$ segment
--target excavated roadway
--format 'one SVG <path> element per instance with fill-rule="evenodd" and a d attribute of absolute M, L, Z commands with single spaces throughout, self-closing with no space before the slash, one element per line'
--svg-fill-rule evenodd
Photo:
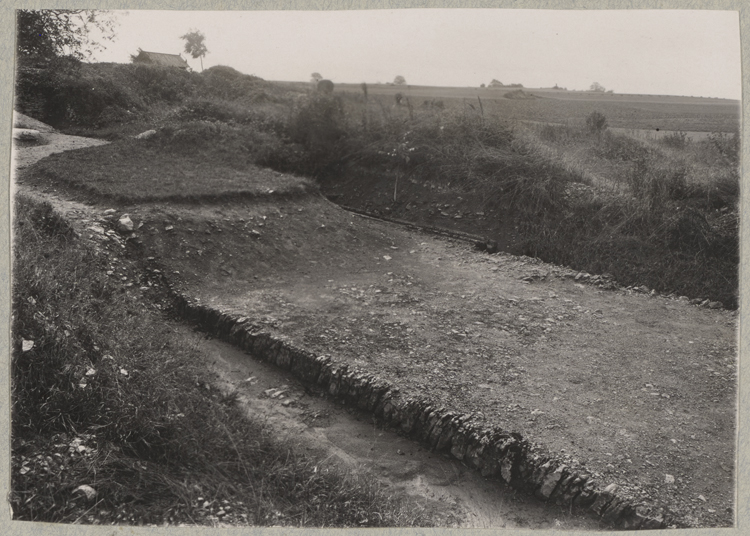
<path fill-rule="evenodd" d="M 247 316 L 276 337 L 389 380 L 410 396 L 417 396 L 460 413 L 472 413 L 490 426 L 499 426 L 544 446 L 570 466 L 591 473 L 601 487 L 614 483 L 649 506 L 662 509 L 684 526 L 727 526 L 733 522 L 736 380 L 736 313 L 700 308 L 681 300 L 620 290 L 604 290 L 567 270 L 528 258 L 477 253 L 464 243 L 418 234 L 391 224 L 356 217 L 318 196 L 292 200 L 264 199 L 220 205 L 176 205 L 160 203 L 116 207 L 141 226 L 134 241 L 187 294 L 216 309 Z M 93 219 L 109 206 L 91 209 Z"/>

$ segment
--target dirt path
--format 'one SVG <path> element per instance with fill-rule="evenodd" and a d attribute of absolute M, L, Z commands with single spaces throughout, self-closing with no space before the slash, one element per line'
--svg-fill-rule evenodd
<path fill-rule="evenodd" d="M 736 313 L 700 308 L 681 300 L 629 290 L 602 290 L 586 276 L 529 258 L 475 253 L 468 245 L 407 232 L 391 224 L 358 218 L 318 198 L 277 204 L 271 202 L 194 208 L 156 205 L 127 208 L 144 225 L 139 236 L 149 255 L 161 260 L 166 272 L 178 272 L 187 292 L 216 309 L 248 317 L 279 338 L 396 383 L 402 391 L 464 414 L 473 413 L 481 422 L 515 432 L 551 450 L 556 458 L 593 475 L 602 488 L 613 483 L 650 506 L 659 506 L 689 527 L 732 524 L 736 381 Z"/>

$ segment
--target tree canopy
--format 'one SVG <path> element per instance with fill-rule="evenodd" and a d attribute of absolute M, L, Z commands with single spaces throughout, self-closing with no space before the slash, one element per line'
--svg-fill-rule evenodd
<path fill-rule="evenodd" d="M 18 9 L 17 14 L 17 51 L 20 58 L 40 58 L 49 59 L 61 56 L 71 56 L 80 60 L 90 57 L 94 51 L 104 49 L 105 45 L 100 41 L 111 41 L 115 38 L 116 15 L 109 11 L 79 9 L 79 10 L 54 9 L 38 10 Z M 93 31 L 97 38 L 92 37 Z"/>
<path fill-rule="evenodd" d="M 192 29 L 187 33 L 179 37 L 186 40 L 185 47 L 185 52 L 191 55 L 195 59 L 200 58 L 201 62 L 201 70 L 203 70 L 202 58 L 209 52 L 205 44 L 205 35 L 197 29 Z"/>
<path fill-rule="evenodd" d="M 397 75 L 394 80 L 394 84 L 398 85 L 402 85 L 406 84 L 406 81 L 404 77 L 400 75 Z"/>

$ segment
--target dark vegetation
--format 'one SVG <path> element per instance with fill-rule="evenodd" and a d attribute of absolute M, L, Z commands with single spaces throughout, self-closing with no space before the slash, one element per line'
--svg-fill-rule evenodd
<path fill-rule="evenodd" d="M 164 317 L 162 312 L 118 279 L 106 276 L 110 256 L 80 239 L 71 227 L 48 205 L 19 195 L 16 201 L 13 296 L 12 359 L 12 491 L 9 497 L 15 520 L 107 524 L 215 524 L 219 522 L 258 525 L 319 526 L 411 526 L 430 522 L 421 509 L 390 495 L 371 478 L 346 474 L 273 439 L 262 425 L 246 420 L 231 395 L 222 395 L 207 385 L 205 369 L 190 337 Z"/>
<path fill-rule="evenodd" d="M 144 154 L 155 167 L 176 155 L 206 162 L 208 168 L 219 162 L 239 171 L 251 163 L 328 182 L 376 175 L 393 177 L 393 200 L 398 203 L 399 181 L 409 180 L 448 187 L 457 192 L 474 192 L 481 200 L 481 209 L 497 209 L 521 235 L 514 251 L 591 272 L 612 274 L 621 284 L 646 285 L 661 291 L 720 301 L 727 307 L 737 307 L 738 273 L 738 134 L 714 133 L 706 142 L 692 142 L 679 132 L 654 143 L 608 132 L 606 116 L 596 110 L 569 126 L 545 125 L 532 138 L 520 136 L 517 127 L 492 114 L 481 101 L 439 107 L 412 103 L 407 95 L 395 106 L 393 99 L 357 91 L 330 96 L 290 84 L 273 84 L 225 67 L 213 67 L 200 74 L 140 65 L 89 65 L 63 60 L 45 69 L 27 67 L 18 72 L 18 109 L 70 132 L 117 139 L 151 128 L 159 129 L 153 139 L 118 143 L 124 156 L 119 166 L 129 166 L 128 161 Z M 585 145 L 592 156 L 616 170 L 605 185 L 593 183 L 584 166 L 570 166 L 541 147 L 573 141 Z M 76 180 L 105 194 L 103 183 L 120 174 L 115 164 L 99 162 L 94 155 Z M 207 173 L 201 181 L 187 181 L 194 189 L 226 184 Z M 99 148 L 91 152 L 116 153 L 115 149 Z M 86 159 L 62 154 L 61 159 Z"/>

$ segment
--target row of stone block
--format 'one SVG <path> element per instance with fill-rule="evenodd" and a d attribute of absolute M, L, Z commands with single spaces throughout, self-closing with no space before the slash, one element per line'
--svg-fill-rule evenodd
<path fill-rule="evenodd" d="M 512 486 L 532 494 L 541 500 L 588 509 L 609 525 L 629 529 L 656 529 L 666 527 L 668 523 L 663 514 L 653 512 L 629 498 L 618 495 L 616 484 L 600 490 L 590 477 L 552 459 L 539 448 L 526 440 L 519 434 L 484 427 L 469 415 L 463 415 L 432 405 L 428 401 L 402 395 L 394 384 L 347 365 L 335 362 L 326 356 L 317 356 L 265 332 L 247 318 L 217 311 L 179 293 L 174 299 L 178 312 L 215 336 L 223 339 L 259 358 L 291 372 L 302 381 L 321 386 L 332 396 L 373 414 L 384 422 L 437 452 L 449 453 L 487 478 L 501 479 Z"/>

